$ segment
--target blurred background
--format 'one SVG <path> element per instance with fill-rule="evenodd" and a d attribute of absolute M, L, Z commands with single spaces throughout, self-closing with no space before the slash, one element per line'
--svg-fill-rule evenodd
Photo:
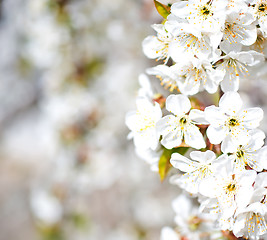
<path fill-rule="evenodd" d="M 0 240 L 103 240 L 153 240 L 158 240 L 161 226 L 173 224 L 173 212 L 171 208 L 171 200 L 177 196 L 178 189 L 167 182 L 161 183 L 158 175 L 150 171 L 149 165 L 137 158 L 132 142 L 127 140 L 128 130 L 124 124 L 125 113 L 135 108 L 135 98 L 138 88 L 138 76 L 151 64 L 142 53 L 141 42 L 148 34 L 155 34 L 149 25 L 162 21 L 157 13 L 151 0 L 1 0 L 0 5 L 0 57 L 0 129 L 1 133 L 0 154 Z"/>

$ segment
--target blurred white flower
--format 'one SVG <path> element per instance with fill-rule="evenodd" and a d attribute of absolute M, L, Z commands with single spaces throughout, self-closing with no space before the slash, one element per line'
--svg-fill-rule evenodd
<path fill-rule="evenodd" d="M 57 224 L 62 219 L 63 211 L 60 201 L 54 196 L 50 193 L 47 192 L 43 190 L 37 190 L 32 192 L 31 199 L 31 207 L 34 215 L 37 219 L 45 224 L 50 225 Z"/>
<path fill-rule="evenodd" d="M 129 112 L 126 116 L 126 124 L 131 131 L 129 137 L 133 137 L 136 147 L 143 148 L 148 149 L 146 148 L 151 148 L 155 150 L 158 144 L 159 138 L 158 134 L 156 132 L 156 125 L 157 121 L 161 118 L 162 114 L 161 109 L 158 103 L 153 104 L 145 98 L 137 98 L 136 103 L 137 107 L 137 111 Z"/>

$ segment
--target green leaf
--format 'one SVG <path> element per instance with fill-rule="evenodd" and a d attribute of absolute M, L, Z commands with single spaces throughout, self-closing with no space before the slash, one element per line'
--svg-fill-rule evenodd
<path fill-rule="evenodd" d="M 182 155 L 183 155 L 188 151 L 189 147 L 180 147 L 173 149 L 173 153 L 175 153 L 176 152 L 181 154 Z"/>
<path fill-rule="evenodd" d="M 158 165 L 159 169 L 160 180 L 163 181 L 166 177 L 171 167 L 170 160 L 172 153 L 181 153 L 179 154 L 184 155 L 187 151 L 190 148 L 188 147 L 179 147 L 171 150 L 169 150 L 165 148 L 164 149 L 159 161 Z"/>
<path fill-rule="evenodd" d="M 155 0 L 154 1 L 154 3 L 157 10 L 160 15 L 165 19 L 167 18 L 167 17 L 170 13 L 170 6 L 165 5 Z"/>
<path fill-rule="evenodd" d="M 172 152 L 171 150 L 164 149 L 159 161 L 158 165 L 159 169 L 160 180 L 163 181 L 165 178 L 171 166 L 170 163 L 170 159 Z"/>

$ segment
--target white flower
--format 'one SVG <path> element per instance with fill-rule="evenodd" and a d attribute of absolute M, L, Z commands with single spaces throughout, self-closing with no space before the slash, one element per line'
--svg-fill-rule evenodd
<path fill-rule="evenodd" d="M 191 57 L 196 56 L 204 59 L 210 57 L 212 53 L 217 48 L 219 43 L 216 41 L 211 41 L 209 34 L 204 33 L 193 25 L 187 23 L 183 23 L 179 22 L 176 18 L 169 17 L 167 22 L 164 24 L 169 33 L 170 31 L 174 37 L 175 36 L 174 40 L 169 44 L 169 53 L 172 59 L 176 62 L 180 62 L 184 57 L 189 55 Z"/>
<path fill-rule="evenodd" d="M 254 50 L 264 55 L 265 59 L 267 56 L 267 41 L 265 37 L 263 35 L 262 31 L 259 29 L 257 29 L 257 38 L 254 44 L 249 47 L 251 48 L 249 49 Z"/>
<path fill-rule="evenodd" d="M 217 169 L 213 177 L 207 178 L 202 180 L 199 186 L 199 190 L 200 194 L 210 198 L 217 198 L 222 214 L 222 219 L 227 219 L 232 217 L 237 207 L 245 207 L 249 203 L 253 190 L 252 184 L 253 184 L 256 177 L 256 172 L 252 170 L 249 170 L 237 173 L 233 172 L 230 165 L 228 163 L 229 159 L 223 159 L 221 166 L 218 163 Z"/>
<path fill-rule="evenodd" d="M 209 139 L 212 144 L 218 144 L 222 142 L 222 149 L 224 153 L 234 152 L 235 150 L 234 146 L 239 145 L 243 145 L 247 143 L 250 139 L 249 130 L 257 128 L 259 126 L 259 122 L 263 119 L 263 110 L 260 108 L 250 108 L 242 110 L 242 101 L 238 93 L 234 92 L 226 92 L 221 98 L 219 102 L 219 107 L 212 106 L 206 107 L 205 112 L 204 110 L 206 120 L 210 123 L 210 125 L 207 130 L 207 135 Z"/>
<path fill-rule="evenodd" d="M 149 58 L 153 59 L 168 61 L 169 57 L 169 45 L 173 40 L 173 36 L 166 30 L 164 25 L 160 24 L 155 24 L 152 26 L 157 33 L 157 36 L 149 36 L 145 38 L 142 44 L 144 54 Z"/>
<path fill-rule="evenodd" d="M 143 97 L 148 99 L 151 100 L 153 99 L 154 94 L 149 78 L 144 74 L 140 74 L 139 77 L 139 83 L 141 87 L 138 91 L 138 97 Z"/>
<path fill-rule="evenodd" d="M 245 238 L 254 239 L 259 239 L 259 235 L 260 236 L 267 232 L 266 215 L 267 211 L 266 200 L 267 189 L 265 188 L 267 185 L 267 172 L 263 172 L 258 174 L 255 180 L 254 187 L 254 191 L 252 195 L 248 206 L 243 207 L 238 209 L 236 213 L 236 218 L 234 223 L 233 230 L 234 234 L 238 237 L 244 236 Z"/>
<path fill-rule="evenodd" d="M 214 152 L 208 150 L 207 152 L 194 151 L 190 153 L 191 160 L 185 157 L 178 153 L 173 153 L 171 157 L 170 163 L 176 168 L 185 173 L 180 178 L 175 181 L 179 186 L 192 194 L 198 193 L 198 188 L 201 181 L 206 178 L 212 176 L 213 172 L 213 166 L 214 162 L 218 161 Z"/>
<path fill-rule="evenodd" d="M 244 0 L 228 0 L 228 4 L 227 9 L 228 7 L 227 11 L 231 13 L 232 11 L 239 12 L 241 11 L 246 12 L 248 10 L 248 6 L 245 2 Z"/>
<path fill-rule="evenodd" d="M 250 10 L 254 16 L 255 20 L 257 20 L 258 23 L 265 36 L 266 36 L 267 32 L 267 1 L 265 0 L 255 0 L 253 1 L 252 1 L 250 6 Z"/>
<path fill-rule="evenodd" d="M 188 95 L 193 95 L 204 89 L 211 93 L 216 93 L 219 83 L 222 81 L 224 74 L 222 71 L 213 69 L 213 68 L 209 61 L 205 60 L 201 60 L 194 57 L 190 59 L 186 59 L 176 64 L 177 74 L 179 75 L 178 82 L 179 89 L 183 94 Z"/>
<path fill-rule="evenodd" d="M 199 110 L 195 109 L 191 110 L 191 104 L 189 99 L 184 95 L 170 95 L 166 100 L 166 109 L 175 115 L 168 115 L 164 117 L 157 122 L 157 129 L 158 133 L 162 136 L 161 144 L 168 149 L 173 149 L 171 148 L 177 147 L 181 144 L 183 139 L 186 144 L 197 149 L 204 148 L 206 145 L 202 135 L 198 128 L 195 124 L 200 124 L 205 123 L 203 112 Z M 189 115 L 187 113 L 190 111 Z"/>
<path fill-rule="evenodd" d="M 253 16 L 250 14 L 246 12 L 239 12 L 233 11 L 229 14 L 228 14 L 224 25 L 223 34 L 223 39 L 226 45 L 228 43 L 228 47 L 236 51 L 241 50 L 241 46 L 244 45 L 248 46 L 253 44 L 256 40 L 257 36 L 257 32 L 255 24 L 252 24 L 254 20 Z"/>
<path fill-rule="evenodd" d="M 216 68 L 225 72 L 225 75 L 222 82 L 221 83 L 221 87 L 224 92 L 231 91 L 237 91 L 239 88 L 239 83 L 240 79 L 245 77 L 248 76 L 248 66 L 253 66 L 257 64 L 262 61 L 263 61 L 264 58 L 262 54 L 258 53 L 255 51 L 246 51 L 239 52 L 231 51 L 228 47 L 227 45 L 222 45 L 226 42 L 221 43 L 221 49 L 227 54 L 218 60 L 222 60 Z"/>
<path fill-rule="evenodd" d="M 233 233 L 234 233 L 236 237 L 241 237 L 243 236 L 252 240 L 257 240 L 261 237 L 260 236 L 267 232 L 267 226 L 265 216 L 267 212 L 267 205 L 259 202 L 256 202 L 251 204 L 247 207 L 240 211 L 236 218 L 233 229 Z"/>
<path fill-rule="evenodd" d="M 145 149 L 150 148 L 155 150 L 158 144 L 159 137 L 156 132 L 156 122 L 161 118 L 162 114 L 161 109 L 158 103 L 153 104 L 145 98 L 137 98 L 136 103 L 137 107 L 137 111 L 129 112 L 126 116 L 126 124 L 131 131 L 130 136 L 134 138 L 134 143 L 136 147 Z"/>
<path fill-rule="evenodd" d="M 222 71 L 213 69 L 213 68 L 209 61 L 205 60 L 198 59 L 194 57 L 190 58 L 190 57 L 182 60 L 174 65 L 170 67 L 163 65 L 157 65 L 157 66 L 147 70 L 147 73 L 155 75 L 161 79 L 161 83 L 170 87 L 170 92 L 174 89 L 178 88 L 181 93 L 187 95 L 193 95 L 204 89 L 211 93 L 215 93 L 217 90 L 219 84 L 222 80 L 224 76 L 224 72 Z"/>
<path fill-rule="evenodd" d="M 31 198 L 31 206 L 33 213 L 37 219 L 41 221 L 46 224 L 50 225 L 57 224 L 62 219 L 63 211 L 61 204 L 58 198 L 57 198 L 50 193 L 43 190 L 37 190 L 32 193 Z"/>
<path fill-rule="evenodd" d="M 176 214 L 175 218 L 175 222 L 177 225 L 177 229 L 181 236 L 185 237 L 186 239 L 199 240 L 203 239 L 203 236 L 205 236 L 205 239 L 216 239 L 211 237 L 211 235 L 217 233 L 218 229 L 214 225 L 214 219 L 209 215 L 200 213 L 197 207 L 191 199 L 187 197 L 184 194 L 179 196 L 172 202 L 172 206 Z"/>
<path fill-rule="evenodd" d="M 263 170 L 263 165 L 266 160 L 266 158 L 264 158 L 263 154 L 259 154 L 263 151 L 260 150 L 264 143 L 265 133 L 258 129 L 254 129 L 249 131 L 249 134 L 251 137 L 247 144 L 242 145 L 238 145 L 234 146 L 234 150 L 232 156 L 231 154 L 230 158 L 236 169 L 244 170 L 247 165 L 253 169 L 259 172 Z M 224 150 L 223 148 L 222 151 Z"/>
<path fill-rule="evenodd" d="M 228 0 L 216 0 L 212 1 L 206 0 L 192 0 L 190 1 L 185 1 L 174 3 L 171 8 L 171 14 L 172 14 L 182 19 L 188 20 L 189 24 L 193 25 L 201 30 L 209 32 L 213 32 L 217 30 L 222 25 L 224 21 L 224 17 Z"/>
<path fill-rule="evenodd" d="M 163 227 L 161 231 L 161 233 L 160 240 L 179 240 L 182 238 L 178 235 L 179 234 L 172 229 L 173 228 L 168 227 Z"/>
<path fill-rule="evenodd" d="M 153 75 L 154 75 L 161 80 L 161 85 L 165 85 L 166 87 L 170 88 L 170 91 L 174 91 L 173 90 L 178 88 L 178 84 L 177 81 L 179 77 L 177 73 L 177 66 L 175 65 L 169 67 L 165 65 L 158 65 L 152 68 L 148 69 L 147 68 L 147 73 Z"/>

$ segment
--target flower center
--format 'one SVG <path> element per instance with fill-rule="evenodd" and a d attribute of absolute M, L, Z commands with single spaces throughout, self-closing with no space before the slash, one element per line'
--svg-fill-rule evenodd
<path fill-rule="evenodd" d="M 188 224 L 191 231 L 195 231 L 199 228 L 202 221 L 202 219 L 201 219 L 197 216 L 193 216 L 189 219 Z"/>
<path fill-rule="evenodd" d="M 237 120 L 233 118 L 232 117 L 229 121 L 229 125 L 230 127 L 234 127 L 238 125 L 239 124 Z"/>
<path fill-rule="evenodd" d="M 260 5 L 259 3 L 258 10 L 260 12 L 265 12 L 267 9 L 267 7 L 265 3 L 261 3 Z"/>
<path fill-rule="evenodd" d="M 227 187 L 227 190 L 230 192 L 234 191 L 236 189 L 236 185 L 234 183 L 230 183 Z"/>
<path fill-rule="evenodd" d="M 187 123 L 187 119 L 184 117 L 183 117 L 179 120 L 182 125 L 186 124 Z"/>
<path fill-rule="evenodd" d="M 236 152 L 237 159 L 238 158 L 240 158 L 244 157 L 244 151 L 240 150 Z"/>
<path fill-rule="evenodd" d="M 210 14 L 210 10 L 205 6 L 201 9 L 201 14 L 204 15 L 209 15 Z"/>

